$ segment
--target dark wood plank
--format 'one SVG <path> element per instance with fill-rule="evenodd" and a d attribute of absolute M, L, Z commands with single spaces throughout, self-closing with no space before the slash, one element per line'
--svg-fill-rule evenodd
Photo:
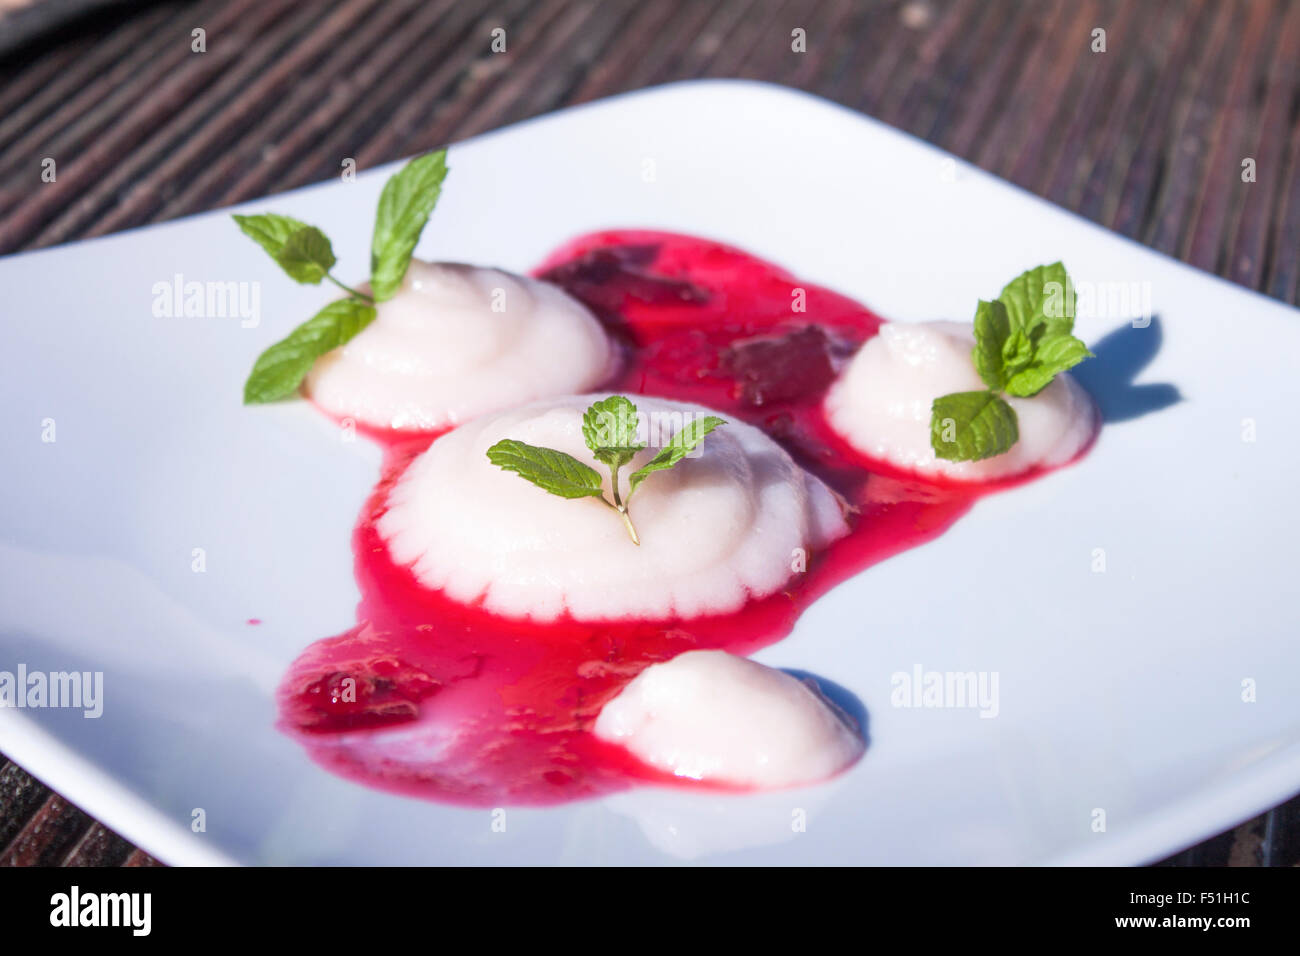
<path fill-rule="evenodd" d="M 1206 166 L 1194 207 L 1187 217 L 1188 236 L 1183 246 L 1187 262 L 1209 271 L 1220 269 L 1224 249 L 1223 237 L 1230 233 L 1233 213 L 1241 204 L 1250 185 L 1242 181 L 1241 161 L 1248 149 L 1246 139 L 1252 112 L 1252 93 L 1260 87 L 1259 69 L 1271 60 L 1279 11 L 1268 4 L 1254 4 L 1245 10 L 1240 44 L 1256 53 L 1249 57 L 1238 57 L 1227 69 L 1227 79 L 1213 113 L 1212 123 L 1203 148 Z"/>
<path fill-rule="evenodd" d="M 71 847 L 60 862 L 64 866 L 118 866 L 125 865 L 135 849 L 127 841 L 98 822 L 94 822 Z"/>
<path fill-rule="evenodd" d="M 1265 74 L 1256 80 L 1256 90 L 1263 95 L 1251 143 L 1244 155 L 1254 158 L 1260 171 L 1256 182 L 1246 188 L 1234 236 L 1226 244 L 1231 253 L 1223 271 L 1232 280 L 1252 288 L 1260 288 L 1277 297 L 1296 302 L 1295 271 L 1300 262 L 1300 243 L 1293 231 L 1289 244 L 1281 232 L 1286 200 L 1294 204 L 1300 189 L 1296 136 L 1300 126 L 1296 121 L 1300 105 L 1296 92 L 1300 87 L 1300 3 L 1284 5 L 1278 41 L 1271 61 L 1259 63 Z M 1282 277 L 1288 267 L 1292 278 L 1289 292 L 1271 289 L 1264 276 L 1270 260 L 1274 263 L 1274 277 Z M 1284 135 L 1290 123 L 1291 137 Z"/>
<path fill-rule="evenodd" d="M 57 865 L 65 859 L 70 849 L 77 844 L 94 823 L 91 818 L 56 795 L 50 795 L 32 814 L 10 843 L 0 853 L 0 866 L 46 866 Z"/>
<path fill-rule="evenodd" d="M 258 181 L 248 188 L 266 191 L 283 165 L 302 153 L 302 144 L 337 120 L 343 111 L 363 108 L 365 91 L 406 49 L 374 49 L 386 36 L 412 42 L 420 36 L 404 28 L 417 3 L 412 0 L 375 4 L 362 0 L 325 19 L 305 5 L 287 27 L 293 32 L 294 42 L 287 45 L 273 32 L 241 55 L 242 72 L 230 72 L 191 106 L 195 114 L 215 113 L 215 118 L 203 124 L 201 136 L 187 135 L 174 141 L 160 137 L 157 148 L 168 153 L 146 180 L 131 191 L 128 200 L 103 216 L 87 232 L 98 236 L 147 221 L 170 197 L 170 184 L 204 179 L 209 170 L 206 160 L 215 153 L 214 144 L 247 142 L 259 122 L 269 117 L 265 104 L 277 104 L 271 112 L 279 123 L 272 148 L 250 157 L 247 149 L 230 151 L 243 160 L 253 159 Z M 309 83 L 299 80 L 320 60 L 327 58 L 338 72 Z M 137 181 L 139 176 L 128 170 L 121 177 L 123 181 Z M 179 116 L 174 135 L 178 136 L 183 120 Z"/>
<path fill-rule="evenodd" d="M 0 768 L 0 848 L 7 848 L 23 831 L 27 824 L 46 802 L 50 795 L 50 791 L 16 765 L 6 760 Z"/>
<path fill-rule="evenodd" d="M 295 70 L 302 61 L 325 53 L 376 6 L 376 0 L 350 0 L 324 19 L 309 4 L 287 10 L 290 32 L 321 21 L 308 42 L 296 43 L 272 28 L 287 12 L 275 4 L 258 4 L 224 31 L 208 31 L 208 52 L 193 56 L 182 66 L 184 97 L 173 101 L 167 115 L 136 143 L 129 156 L 114 163 L 107 175 L 100 175 L 78 203 L 41 231 L 36 241 L 61 241 L 70 234 L 97 235 L 135 222 L 131 214 L 139 202 L 153 202 L 237 134 L 244 113 L 220 108 L 238 92 L 266 103 L 287 91 L 296 80 Z M 114 202 L 128 207 L 126 212 L 116 213 L 110 208 Z"/>

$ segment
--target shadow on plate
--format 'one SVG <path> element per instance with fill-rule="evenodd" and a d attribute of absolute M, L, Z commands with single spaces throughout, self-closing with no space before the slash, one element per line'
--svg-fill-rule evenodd
<path fill-rule="evenodd" d="M 1134 380 L 1156 355 L 1163 341 L 1163 328 L 1159 316 L 1152 316 L 1148 325 L 1138 327 L 1127 321 L 1090 347 L 1096 356 L 1071 369 L 1071 373 L 1093 397 L 1106 424 L 1127 421 L 1169 407 L 1183 399 L 1177 388 L 1171 383 L 1134 384 Z"/>
<path fill-rule="evenodd" d="M 822 677 L 803 670 L 788 668 L 780 668 L 783 672 L 801 681 L 814 684 L 825 698 L 854 722 L 861 737 L 866 745 L 870 747 L 870 738 L 868 732 L 868 714 L 864 705 L 856 695 L 842 686 Z"/>

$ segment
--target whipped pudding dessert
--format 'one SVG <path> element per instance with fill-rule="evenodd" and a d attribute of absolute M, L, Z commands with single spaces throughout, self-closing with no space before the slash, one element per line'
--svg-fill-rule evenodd
<path fill-rule="evenodd" d="M 326 412 L 380 429 L 437 431 L 475 416 L 549 396 L 586 390 L 604 383 L 616 366 L 615 352 L 604 330 L 586 307 L 554 285 L 495 269 L 450 263 L 431 263 L 413 259 L 395 296 L 378 304 L 376 319 L 349 341 L 316 360 L 303 385 L 307 395 Z"/>
<path fill-rule="evenodd" d="M 597 737 L 622 746 L 644 763 L 678 777 L 742 787 L 777 788 L 823 781 L 853 763 L 865 748 L 862 740 L 844 715 L 813 686 L 779 670 L 723 651 L 702 650 L 683 653 L 669 661 L 647 667 L 603 708 L 592 729 Z"/>
<path fill-rule="evenodd" d="M 980 460 L 954 461 L 937 457 L 931 441 L 932 406 L 936 398 L 953 393 L 976 392 L 985 388 L 971 357 L 975 339 L 970 323 L 938 321 L 919 323 L 883 322 L 878 334 L 863 345 L 827 393 L 824 409 L 830 426 L 860 453 L 907 471 L 961 481 L 986 482 L 1069 462 L 1089 444 L 1096 430 L 1095 409 L 1090 397 L 1068 373 L 1062 372 L 1033 397 L 1006 397 L 1018 421 L 1019 439 L 1004 453 Z"/>
<path fill-rule="evenodd" d="M 582 437 L 583 413 L 597 395 L 544 400 L 522 408 L 480 417 L 441 437 L 416 459 L 394 485 L 377 527 L 397 564 L 409 565 L 420 583 L 465 604 L 479 602 L 492 613 L 547 622 L 566 614 L 577 620 L 686 618 L 727 613 L 781 588 L 795 574 L 800 556 L 848 533 L 838 501 L 825 485 L 796 465 L 787 452 L 758 428 L 736 421 L 712 433 L 696 454 L 643 482 L 631 506 L 641 537 L 637 545 L 604 503 L 591 498 L 572 500 L 549 494 L 490 463 L 486 453 L 496 442 L 511 439 L 556 450 L 594 467 L 597 463 Z M 629 476 L 690 420 L 711 413 L 701 406 L 641 396 L 637 399 L 650 446 L 637 452 L 620 476 L 620 497 L 629 495 Z M 608 473 L 604 473 L 605 491 L 612 497 Z"/>
<path fill-rule="evenodd" d="M 1004 478 L 1066 463 L 1084 451 L 1097 425 L 1090 399 L 1066 372 L 1089 354 L 1047 292 L 1070 285 L 1061 263 L 1029 270 L 976 310 L 974 329 L 953 323 L 890 324 L 858 303 L 738 249 L 702 238 L 636 229 L 580 236 L 557 250 L 528 278 L 493 269 L 409 259 L 439 190 L 441 158 L 415 159 L 385 187 L 376 217 L 370 284 L 353 289 L 261 353 L 244 387 L 246 404 L 277 402 L 304 393 L 333 417 L 355 419 L 384 451 L 382 469 L 355 525 L 356 625 L 308 647 L 288 670 L 277 694 L 281 724 L 324 769 L 395 793 L 475 807 L 542 806 L 614 794 L 639 785 L 729 792 L 786 788 L 827 780 L 860 759 L 866 744 L 852 721 L 810 684 L 746 658 L 787 635 L 813 601 L 868 567 L 938 537 Z M 329 240 L 314 227 L 270 213 L 236 221 L 296 282 L 340 284 Z M 614 417 L 607 435 L 593 424 L 603 413 Z"/>

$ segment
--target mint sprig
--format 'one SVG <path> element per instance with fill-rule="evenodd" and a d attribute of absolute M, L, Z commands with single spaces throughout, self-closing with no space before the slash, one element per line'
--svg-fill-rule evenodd
<path fill-rule="evenodd" d="M 564 452 L 528 444 L 520 441 L 507 439 L 498 442 L 488 449 L 487 456 L 492 464 L 515 473 L 552 494 L 569 499 L 603 496 L 602 479 L 596 470 Z"/>
<path fill-rule="evenodd" d="M 316 227 L 306 226 L 292 233 L 286 240 L 275 257 L 276 261 L 291 278 L 302 284 L 319 284 L 336 264 L 330 240 Z"/>
<path fill-rule="evenodd" d="M 280 400 L 293 394 L 310 370 L 316 359 L 351 339 L 376 317 L 374 306 L 352 299 L 342 299 L 328 304 L 313 317 L 299 326 L 284 339 L 264 351 L 257 360 L 245 384 L 244 404 L 258 404 Z"/>
<path fill-rule="evenodd" d="M 444 150 L 416 157 L 386 182 L 380 197 L 372 246 L 370 293 L 346 285 L 331 273 L 337 262 L 330 239 L 320 229 L 287 216 L 272 213 L 233 216 L 240 229 L 262 247 L 291 279 L 299 283 L 317 285 L 328 279 L 348 295 L 330 304 L 260 355 L 244 386 L 244 404 L 264 403 L 288 397 L 296 391 L 318 357 L 348 342 L 376 317 L 375 304 L 391 298 L 402 283 L 417 241 L 437 201 L 447 170 Z"/>
<path fill-rule="evenodd" d="M 636 406 L 624 396 L 615 395 L 591 405 L 584 414 L 582 429 L 585 442 L 597 460 L 614 468 L 627 464 L 637 452 L 645 447 L 645 443 L 637 441 L 638 421 Z"/>
<path fill-rule="evenodd" d="M 629 497 L 651 473 L 672 468 L 698 446 L 708 434 L 726 421 L 713 415 L 689 421 L 672 438 L 668 444 L 649 462 L 631 475 L 630 482 Z"/>
<path fill-rule="evenodd" d="M 381 194 L 373 233 L 370 265 L 372 290 L 376 301 L 384 301 L 392 297 L 402 282 L 415 246 L 439 198 L 443 181 L 448 171 L 445 163 L 446 153 L 442 150 L 417 157 L 387 181 Z"/>
<path fill-rule="evenodd" d="M 931 444 L 938 458 L 954 461 L 982 460 L 1007 452 L 1018 439 L 1018 420 L 1003 396 L 1032 397 L 1050 384 L 1057 374 L 1066 371 L 1092 355 L 1084 343 L 1073 335 L 1074 289 L 1062 262 L 1029 269 L 1006 285 L 996 301 L 979 301 L 974 318 L 975 345 L 972 351 L 973 364 L 988 391 L 956 393 L 936 398 L 932 404 Z"/>
<path fill-rule="evenodd" d="M 300 230 L 308 228 L 307 224 L 287 216 L 271 213 L 254 215 L 242 215 L 236 214 L 232 217 L 243 232 L 259 244 L 273 258 L 277 258 L 289 237 Z"/>
<path fill-rule="evenodd" d="M 950 460 L 978 460 L 1007 451 L 1018 439 L 1018 421 L 1014 411 L 1006 401 L 991 391 L 974 391 L 946 395 L 935 399 L 932 406 L 931 442 L 937 454 Z M 940 448 L 952 451 L 949 455 L 942 455 Z M 989 454 L 988 449 L 1000 449 Z"/>
<path fill-rule="evenodd" d="M 326 277 L 346 291 L 351 297 L 364 301 L 373 301 L 371 296 L 346 286 L 330 273 L 336 262 L 330 241 L 321 230 L 292 218 L 276 214 L 240 215 L 232 216 L 242 231 L 265 249 L 272 258 L 294 281 L 304 284 L 318 284 Z"/>
<path fill-rule="evenodd" d="M 582 428 L 584 441 L 596 460 L 610 468 L 612 501 L 604 496 L 601 476 L 597 471 L 567 453 L 510 439 L 499 441 L 487 450 L 488 461 L 504 470 L 511 471 L 551 494 L 570 499 L 594 497 L 619 514 L 634 545 L 640 545 L 640 539 L 627 508 L 634 492 L 650 474 L 673 467 L 699 445 L 710 432 L 727 422 L 713 415 L 688 421 L 652 460 L 631 475 L 626 499 L 620 493 L 619 470 L 647 445 L 638 440 L 637 407 L 626 396 L 616 395 L 591 404 L 584 413 Z"/>

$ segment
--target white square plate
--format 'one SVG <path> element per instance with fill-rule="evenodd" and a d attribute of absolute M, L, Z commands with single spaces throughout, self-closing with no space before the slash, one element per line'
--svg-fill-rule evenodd
<path fill-rule="evenodd" d="M 306 644 L 352 626 L 356 597 L 348 535 L 380 464 L 376 447 L 339 442 L 336 428 L 303 402 L 245 410 L 240 386 L 254 356 L 331 296 L 328 290 L 294 286 L 221 212 L 0 261 L 6 346 L 0 356 L 0 433 L 5 455 L 0 521 L 0 669 L 103 671 L 104 713 L 96 720 L 70 710 L 0 710 L 0 750 L 167 863 L 652 863 L 688 859 L 732 863 L 1136 863 L 1156 858 L 1242 820 L 1300 790 L 1300 603 L 1295 600 L 1300 448 L 1292 433 L 1300 318 L 1296 311 L 1145 250 L 865 117 L 806 95 L 748 82 L 699 82 L 663 87 L 544 117 L 452 147 L 447 188 L 417 254 L 526 270 L 570 236 L 605 226 L 664 228 L 727 240 L 900 320 L 971 317 L 974 304 L 1027 266 L 1063 258 L 1078 283 L 1145 283 L 1157 321 L 1143 330 L 1116 316 L 1081 316 L 1077 329 L 1101 356 L 1080 371 L 1109 418 L 1096 447 L 1080 464 L 984 500 L 938 540 L 872 568 L 817 602 L 790 637 L 757 655 L 768 664 L 812 671 L 855 693 L 869 713 L 870 749 L 855 769 L 829 785 L 756 798 L 649 791 L 546 809 L 510 809 L 505 832 L 494 831 L 491 814 L 378 793 L 324 772 L 275 727 L 274 687 Z M 250 204 L 317 223 L 334 239 L 343 275 L 363 273 L 375 201 L 391 167 Z M 189 280 L 260 280 L 262 322 L 153 316 L 153 286 L 178 274 Z M 999 714 L 891 707 L 891 674 L 924 670 L 998 673 Z"/>

